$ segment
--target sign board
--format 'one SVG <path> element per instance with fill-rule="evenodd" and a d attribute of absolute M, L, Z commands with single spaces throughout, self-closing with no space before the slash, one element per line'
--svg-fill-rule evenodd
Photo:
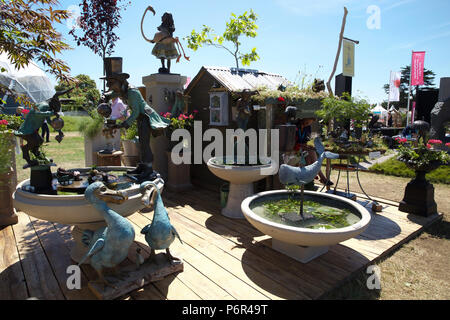
<path fill-rule="evenodd" d="M 344 39 L 343 42 L 343 75 L 345 76 L 354 77 L 355 69 L 355 64 L 354 60 L 355 56 L 355 43 Z"/>

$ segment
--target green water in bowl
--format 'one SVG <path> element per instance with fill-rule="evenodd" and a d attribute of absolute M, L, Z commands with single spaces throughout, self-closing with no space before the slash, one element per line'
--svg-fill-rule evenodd
<path fill-rule="evenodd" d="M 303 220 L 300 216 L 300 199 L 278 199 L 260 202 L 251 208 L 254 213 L 270 221 L 284 225 L 296 227 L 322 230 L 343 228 L 354 224 L 361 220 L 361 217 L 353 213 L 350 209 L 344 208 L 340 208 L 310 200 L 305 200 L 303 206 L 304 213 L 312 214 L 313 218 Z"/>

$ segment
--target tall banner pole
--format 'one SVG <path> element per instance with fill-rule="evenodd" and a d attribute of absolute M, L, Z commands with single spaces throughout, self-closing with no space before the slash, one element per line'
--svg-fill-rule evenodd
<path fill-rule="evenodd" d="M 407 108 L 407 120 L 406 125 L 410 124 L 409 123 L 409 118 L 410 120 L 409 113 L 410 109 L 411 91 L 411 86 L 412 76 L 413 62 L 413 58 L 411 58 L 410 76 L 409 83 L 408 101 Z M 414 53 L 414 51 L 413 50 L 412 53 L 412 57 Z"/>

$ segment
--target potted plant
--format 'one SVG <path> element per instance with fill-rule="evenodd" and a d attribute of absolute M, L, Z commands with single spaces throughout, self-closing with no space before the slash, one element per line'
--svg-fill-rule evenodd
<path fill-rule="evenodd" d="M 426 174 L 436 169 L 442 165 L 449 165 L 450 157 L 445 151 L 438 150 L 433 146 L 443 144 L 438 140 L 428 140 L 426 136 L 420 136 L 417 145 L 406 139 L 396 138 L 399 144 L 398 153 L 398 160 L 404 162 L 407 166 L 415 171 L 416 176 L 406 187 L 404 197 L 399 206 L 399 210 L 405 212 L 423 216 L 429 216 L 437 213 L 437 206 L 434 200 L 434 186 L 426 180 Z"/>
<path fill-rule="evenodd" d="M 177 142 L 171 141 L 172 134 L 175 130 L 180 129 L 191 130 L 193 127 L 196 110 L 191 114 L 182 113 L 177 117 L 173 117 L 170 112 L 160 114 L 171 121 L 167 131 L 167 136 L 169 140 L 169 146 L 167 151 L 168 163 L 168 177 L 167 188 L 177 191 L 181 191 L 189 189 L 192 187 L 190 175 L 190 164 L 185 163 L 175 164 L 172 160 L 172 151 L 175 146 L 181 142 Z M 183 148 L 181 151 L 184 157 L 191 158 L 190 152 L 185 150 L 188 146 L 184 140 L 183 143 Z"/>
<path fill-rule="evenodd" d="M 114 134 L 112 139 L 105 136 L 102 131 L 103 130 L 104 120 L 95 110 L 89 111 L 90 118 L 88 120 L 80 122 L 79 131 L 84 135 L 85 157 L 85 165 L 89 167 L 97 164 L 97 157 L 96 153 L 106 148 L 108 144 L 111 144 L 113 149 L 118 150 L 120 149 L 120 132 L 118 131 Z"/>
<path fill-rule="evenodd" d="M 12 195 L 17 184 L 17 178 L 15 160 L 15 143 L 16 139 L 13 133 L 13 131 L 18 129 L 23 121 L 23 119 L 19 116 L 12 116 L 1 114 L 0 117 L 0 205 L 0 226 L 5 226 L 15 224 L 18 222 L 18 218 L 13 207 Z M 27 114 L 26 110 L 23 114 Z"/>
<path fill-rule="evenodd" d="M 122 139 L 121 143 L 124 154 L 122 156 L 122 161 L 125 166 L 136 167 L 139 161 L 140 156 L 138 135 L 137 124 L 135 121 L 129 128 L 122 132 Z"/>

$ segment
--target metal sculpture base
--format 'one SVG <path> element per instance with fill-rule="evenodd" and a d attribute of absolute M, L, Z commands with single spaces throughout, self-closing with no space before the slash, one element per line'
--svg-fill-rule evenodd
<path fill-rule="evenodd" d="M 229 193 L 226 207 L 222 209 L 221 213 L 225 216 L 234 219 L 245 219 L 241 209 L 241 204 L 243 200 L 250 196 L 254 194 L 254 190 L 253 183 L 248 184 L 230 184 L 230 189 Z"/>
<path fill-rule="evenodd" d="M 418 180 L 417 178 L 408 183 L 405 190 L 405 194 L 403 199 L 399 205 L 399 211 L 405 212 L 421 216 L 427 217 L 432 215 L 437 214 L 437 205 L 434 199 L 434 186 L 426 180 Z"/>
<path fill-rule="evenodd" d="M 308 247 L 296 245 L 277 240 L 273 238 L 272 241 L 272 248 L 277 251 L 282 253 L 300 262 L 305 264 L 322 255 L 328 252 L 329 246 Z"/>
<path fill-rule="evenodd" d="M 113 288 L 108 286 L 104 288 L 102 284 L 99 284 L 92 281 L 88 284 L 89 288 L 99 300 L 111 300 L 125 295 L 133 291 L 141 288 L 150 283 L 162 280 L 169 275 L 184 271 L 184 265 L 182 260 L 169 262 L 165 255 L 161 253 L 156 255 L 154 260 L 150 263 L 145 263 L 138 268 L 135 264 L 130 264 L 120 269 L 120 273 L 127 273 L 128 276 L 122 280 L 111 277 L 115 282 Z"/>

